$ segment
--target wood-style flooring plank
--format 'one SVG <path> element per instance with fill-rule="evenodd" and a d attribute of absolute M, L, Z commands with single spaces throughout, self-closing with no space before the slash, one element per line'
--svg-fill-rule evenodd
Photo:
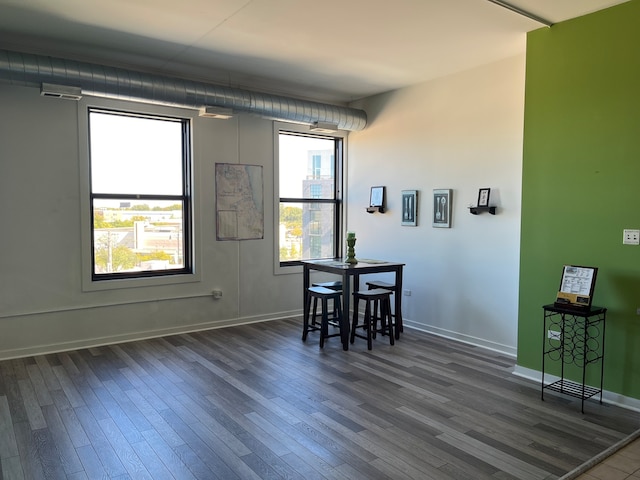
<path fill-rule="evenodd" d="M 19 455 L 18 456 L 5 458 L 0 459 L 0 478 L 10 480 L 24 480 L 24 473 L 22 468 L 21 461 Z"/>
<path fill-rule="evenodd" d="M 378 336 L 370 352 L 360 339 L 346 353 L 337 339 L 330 339 L 321 350 L 315 331 L 302 343 L 300 318 L 288 319 L 4 361 L 0 361 L 0 479 L 128 480 L 132 478 L 226 480 L 304 479 L 317 480 L 391 479 L 396 480 L 553 480 L 640 428 L 637 413 L 588 399 L 582 415 L 579 400 L 550 392 L 540 399 L 540 385 L 512 375 L 514 360 L 498 353 L 407 329 L 393 347 L 385 336 Z"/>

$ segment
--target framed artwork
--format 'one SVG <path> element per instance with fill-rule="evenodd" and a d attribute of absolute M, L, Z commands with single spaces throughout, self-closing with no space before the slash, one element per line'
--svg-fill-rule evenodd
<path fill-rule="evenodd" d="M 572 265 L 564 265 L 563 267 L 560 285 L 555 304 L 556 306 L 590 308 L 594 291 L 598 268 Z"/>
<path fill-rule="evenodd" d="M 490 188 L 481 188 L 479 191 L 477 206 L 480 207 L 489 207 Z"/>
<path fill-rule="evenodd" d="M 406 226 L 417 226 L 417 190 L 402 190 L 402 218 L 401 225 Z"/>
<path fill-rule="evenodd" d="M 433 216 L 432 227 L 451 228 L 451 213 L 452 193 L 452 189 L 433 189 L 433 196 L 434 200 L 433 207 Z"/>
<path fill-rule="evenodd" d="M 384 207 L 384 200 L 385 186 L 375 186 L 371 187 L 370 200 L 370 207 Z"/>

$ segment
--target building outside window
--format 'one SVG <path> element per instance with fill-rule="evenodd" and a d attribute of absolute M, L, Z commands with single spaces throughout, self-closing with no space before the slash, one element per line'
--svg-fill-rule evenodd
<path fill-rule="evenodd" d="M 192 272 L 191 244 L 190 147 L 189 120 L 185 119 L 137 114 L 94 108 L 89 108 L 89 134 L 92 271 L 93 280 L 158 276 Z"/>
<path fill-rule="evenodd" d="M 280 130 L 279 137 L 279 248 L 281 265 L 292 265 L 306 259 L 333 258 L 341 254 L 340 245 L 342 166 L 342 147 L 343 139 L 339 137 L 317 136 Z"/>

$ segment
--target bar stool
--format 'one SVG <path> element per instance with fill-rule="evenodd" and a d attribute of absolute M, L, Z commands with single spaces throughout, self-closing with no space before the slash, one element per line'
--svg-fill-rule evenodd
<path fill-rule="evenodd" d="M 328 288 L 332 290 L 339 291 L 341 292 L 343 286 L 342 281 L 329 281 L 325 282 L 316 282 L 312 283 L 313 288 L 317 286 Z M 334 314 L 333 312 L 334 319 L 337 315 L 336 303 L 334 300 Z M 335 320 L 329 319 L 329 323 L 337 327 L 337 323 Z"/>
<path fill-rule="evenodd" d="M 390 309 L 390 297 L 392 292 L 386 289 L 378 288 L 379 289 L 363 290 L 354 293 L 354 309 L 350 339 L 350 343 L 353 344 L 356 336 L 367 340 L 367 346 L 368 350 L 372 350 L 372 338 L 375 338 L 377 331 L 384 335 L 388 330 L 390 344 L 394 346 L 394 338 L 392 321 Z M 363 323 L 358 323 L 359 300 L 365 300 L 365 310 Z M 372 314 L 372 310 L 377 310 L 379 304 L 381 314 L 380 319 L 381 322 L 380 329 L 377 328 L 377 320 L 376 316 Z M 366 335 L 357 333 L 358 328 L 366 329 Z"/>
<path fill-rule="evenodd" d="M 325 339 L 332 337 L 341 336 L 341 323 L 342 319 L 341 292 L 320 286 L 313 286 L 308 289 L 307 298 L 305 308 L 305 318 L 303 328 L 302 340 L 306 341 L 307 336 L 310 331 L 320 331 L 320 348 L 323 348 Z M 328 328 L 330 319 L 335 322 L 340 332 L 333 334 L 328 334 Z M 318 328 L 316 320 L 318 299 L 321 301 L 321 318 L 320 325 Z M 333 316 L 329 318 L 328 300 L 332 300 L 334 305 Z M 311 302 L 313 298 L 313 308 L 311 311 Z M 311 323 L 309 323 L 309 316 L 311 316 Z"/>
<path fill-rule="evenodd" d="M 386 282 L 382 281 L 374 280 L 374 281 L 365 282 L 369 289 L 373 289 L 380 288 L 385 289 L 391 291 L 395 295 L 399 295 L 398 289 L 396 284 Z M 400 332 L 403 332 L 402 315 L 398 315 L 399 312 L 391 312 L 390 315 L 394 320 L 396 328 L 395 334 L 395 338 L 399 339 Z M 378 317 L 377 316 L 377 307 L 374 311 L 374 316 Z"/>

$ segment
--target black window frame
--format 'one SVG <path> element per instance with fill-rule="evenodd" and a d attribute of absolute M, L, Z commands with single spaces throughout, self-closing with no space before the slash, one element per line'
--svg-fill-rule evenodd
<path fill-rule="evenodd" d="M 150 119 L 180 123 L 182 143 L 181 153 L 182 161 L 182 195 L 143 194 L 129 193 L 124 194 L 94 193 L 92 183 L 92 173 L 91 146 L 88 152 L 89 190 L 89 197 L 91 268 L 91 281 L 97 281 L 167 277 L 194 273 L 194 264 L 192 243 L 193 233 L 193 226 L 192 205 L 193 201 L 192 188 L 192 170 L 191 119 L 177 116 L 143 113 L 124 110 L 89 106 L 87 110 L 88 140 L 91 145 L 91 112 L 120 116 Z M 183 264 L 182 268 L 96 273 L 95 254 L 95 216 L 94 201 L 102 199 L 128 201 L 174 201 L 182 204 L 182 252 Z"/>
<path fill-rule="evenodd" d="M 303 260 L 312 260 L 328 258 L 340 258 L 343 254 L 342 240 L 343 208 L 344 147 L 345 139 L 343 136 L 335 136 L 323 134 L 315 134 L 280 128 L 277 137 L 279 139 L 281 135 L 287 135 L 332 140 L 334 143 L 332 168 L 334 176 L 333 199 L 317 198 L 279 197 L 278 206 L 284 203 L 299 204 L 309 204 L 312 209 L 314 205 L 327 204 L 332 204 L 334 208 L 333 231 L 333 253 L 331 257 L 320 257 L 304 258 L 300 260 L 289 260 L 283 261 L 278 258 L 280 267 L 289 267 L 301 265 Z M 280 159 L 278 158 L 278 167 L 281 168 L 280 163 Z M 278 219 L 276 226 L 280 223 L 278 214 Z M 276 252 L 279 252 L 279 243 Z M 313 173 L 315 179 L 315 170 Z"/>

